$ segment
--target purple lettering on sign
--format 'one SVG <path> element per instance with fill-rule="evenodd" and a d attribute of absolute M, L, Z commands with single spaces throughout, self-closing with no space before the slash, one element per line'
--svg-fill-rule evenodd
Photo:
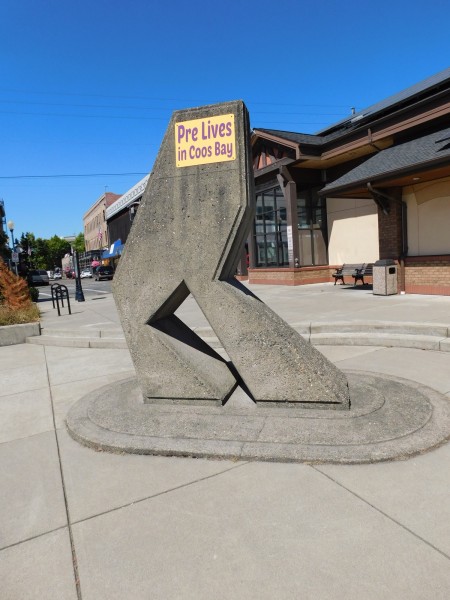
<path fill-rule="evenodd" d="M 178 143 L 180 143 L 184 136 L 185 130 L 184 126 L 182 125 L 178 125 Z"/>
<path fill-rule="evenodd" d="M 193 120 L 176 124 L 175 137 L 177 167 L 192 166 L 196 164 L 207 164 L 213 162 L 219 162 L 236 159 L 234 115 L 220 115 L 213 117 Z M 228 139 L 226 144 L 224 137 Z"/>
<path fill-rule="evenodd" d="M 204 140 L 210 139 L 214 139 L 218 137 L 224 137 L 232 135 L 232 123 L 230 122 L 217 124 L 213 124 L 209 121 L 206 123 L 202 121 L 201 128 L 201 138 Z M 188 133 L 191 130 L 187 130 Z"/>

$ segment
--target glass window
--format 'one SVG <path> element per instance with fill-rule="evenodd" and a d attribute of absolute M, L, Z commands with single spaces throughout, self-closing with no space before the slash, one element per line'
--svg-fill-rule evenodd
<path fill-rule="evenodd" d="M 310 203 L 308 198 L 305 193 L 301 193 L 301 195 L 299 194 L 297 198 L 297 206 L 298 224 L 298 228 L 301 229 L 310 228 Z"/>
<path fill-rule="evenodd" d="M 270 267 L 285 266 L 289 265 L 288 258 L 287 231 L 287 215 L 285 199 L 279 186 L 257 194 L 256 199 L 256 214 L 254 230 L 256 253 L 256 266 L 261 267 Z"/>
<path fill-rule="evenodd" d="M 326 199 L 318 196 L 317 189 L 312 188 L 310 189 L 298 191 L 297 202 L 298 227 L 300 259 L 300 266 L 320 265 L 327 264 L 327 242 Z"/>

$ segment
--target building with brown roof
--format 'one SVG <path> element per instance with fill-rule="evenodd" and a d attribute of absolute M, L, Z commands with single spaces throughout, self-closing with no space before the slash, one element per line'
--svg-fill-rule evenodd
<path fill-rule="evenodd" d="M 252 146 L 256 191 L 256 218 L 249 242 L 250 261 L 249 282 L 295 284 L 330 281 L 335 267 L 347 263 L 372 263 L 379 259 L 394 259 L 398 265 L 398 288 L 410 293 L 450 294 L 450 113 L 450 68 L 312 135 L 293 132 L 257 128 L 253 130 Z"/>
<path fill-rule="evenodd" d="M 102 250 L 108 247 L 110 243 L 106 224 L 105 213 L 106 209 L 120 197 L 120 194 L 105 192 L 94 203 L 83 216 L 85 247 L 86 252 L 97 250 Z"/>

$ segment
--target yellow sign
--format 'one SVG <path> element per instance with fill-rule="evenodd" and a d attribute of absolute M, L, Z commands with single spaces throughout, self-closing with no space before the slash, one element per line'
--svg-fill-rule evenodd
<path fill-rule="evenodd" d="M 217 116 L 175 123 L 175 138 L 176 166 L 181 167 L 236 160 L 236 140 L 234 114 L 226 114 Z"/>

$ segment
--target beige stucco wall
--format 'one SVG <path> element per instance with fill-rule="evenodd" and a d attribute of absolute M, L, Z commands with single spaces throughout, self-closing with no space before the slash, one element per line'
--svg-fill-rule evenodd
<path fill-rule="evenodd" d="M 403 200 L 407 203 L 408 255 L 413 256 L 450 254 L 450 177 L 431 182 L 405 187 L 403 191 Z"/>
<path fill-rule="evenodd" d="M 379 258 L 378 225 L 377 207 L 373 200 L 363 199 L 327 198 L 327 212 L 329 244 L 328 248 L 329 264 L 334 265 L 346 263 L 375 262 Z"/>

